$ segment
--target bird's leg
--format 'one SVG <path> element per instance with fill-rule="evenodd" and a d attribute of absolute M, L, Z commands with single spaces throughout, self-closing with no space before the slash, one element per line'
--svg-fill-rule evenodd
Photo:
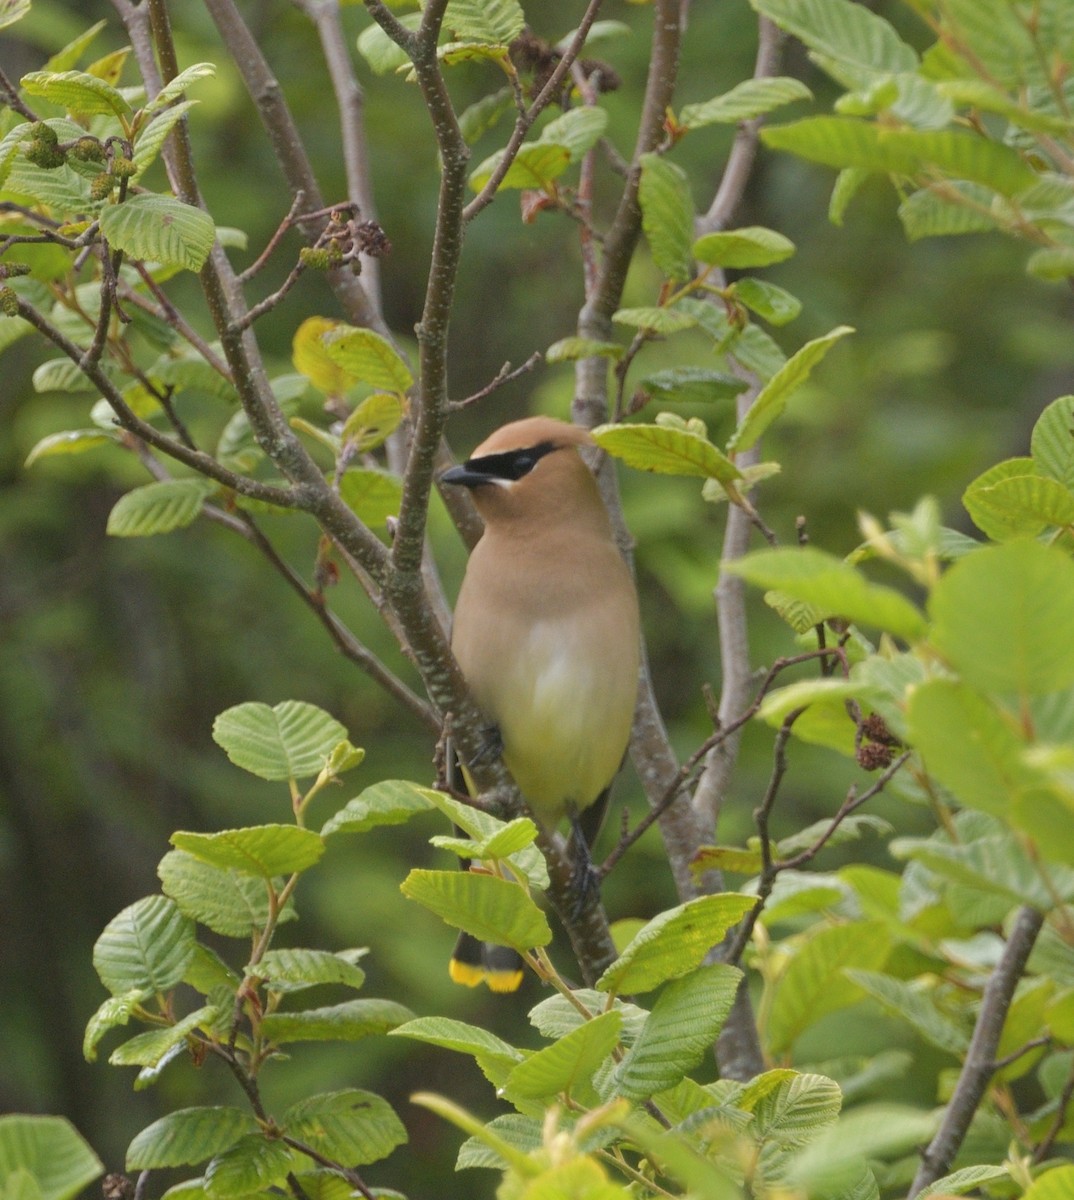
<path fill-rule="evenodd" d="M 490 725 L 482 728 L 482 743 L 480 748 L 474 756 L 470 765 L 477 766 L 493 761 L 502 756 L 503 748 L 503 742 L 500 730 L 497 725 Z"/>
<path fill-rule="evenodd" d="M 568 814 L 572 831 L 568 846 L 568 853 L 572 863 L 570 885 L 573 900 L 571 914 L 572 919 L 578 919 L 587 908 L 598 899 L 602 876 L 592 860 L 587 827 L 583 820 L 573 808 Z"/>

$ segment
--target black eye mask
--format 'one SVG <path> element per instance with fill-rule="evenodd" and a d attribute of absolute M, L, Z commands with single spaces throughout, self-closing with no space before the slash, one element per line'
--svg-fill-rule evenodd
<path fill-rule="evenodd" d="M 454 468 L 443 475 L 441 481 L 471 487 L 500 480 L 517 481 L 530 472 L 541 458 L 559 448 L 554 442 L 546 441 L 534 446 L 471 458 L 459 467 Z"/>

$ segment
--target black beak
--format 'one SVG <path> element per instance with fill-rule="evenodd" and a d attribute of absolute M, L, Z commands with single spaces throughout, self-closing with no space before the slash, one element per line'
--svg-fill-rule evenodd
<path fill-rule="evenodd" d="M 471 469 L 464 464 L 451 468 L 440 476 L 440 482 L 445 484 L 461 486 L 472 488 L 485 485 L 491 482 L 489 474 Z"/>

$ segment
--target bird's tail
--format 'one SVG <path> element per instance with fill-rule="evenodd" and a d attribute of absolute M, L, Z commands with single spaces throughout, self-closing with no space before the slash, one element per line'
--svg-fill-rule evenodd
<path fill-rule="evenodd" d="M 459 936 L 449 966 L 449 975 L 454 982 L 471 988 L 484 983 L 495 993 L 511 993 L 518 989 L 523 979 L 523 961 L 520 954 L 513 949 L 481 941 L 464 931 Z"/>

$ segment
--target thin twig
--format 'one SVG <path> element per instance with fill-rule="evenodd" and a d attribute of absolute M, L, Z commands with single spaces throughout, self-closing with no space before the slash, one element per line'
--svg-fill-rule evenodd
<path fill-rule="evenodd" d="M 280 223 L 268 241 L 264 249 L 254 262 L 237 275 L 237 279 L 240 284 L 245 284 L 264 268 L 273 253 L 288 231 L 294 226 L 296 219 L 306 202 L 306 197 L 303 191 L 299 190 L 295 195 L 288 213 Z"/>
<path fill-rule="evenodd" d="M 1044 1161 L 1047 1157 L 1066 1124 L 1068 1111 L 1074 1098 L 1074 1065 L 1072 1065 L 1070 1073 L 1059 1097 L 1055 1114 L 1052 1123 L 1044 1137 L 1034 1150 L 1032 1161 L 1035 1165 Z"/>
<path fill-rule="evenodd" d="M 477 392 L 459 401 L 449 401 L 447 406 L 449 411 L 457 411 L 468 407 L 486 398 L 503 385 L 516 379 L 533 370 L 543 357 L 542 353 L 538 351 L 533 353 L 520 367 L 512 369 L 510 362 L 503 365 L 492 380 Z"/>
<path fill-rule="evenodd" d="M 0 69 L 0 102 L 21 115 L 28 121 L 36 122 L 40 119 L 31 108 L 22 100 L 18 90 L 4 72 Z"/>

